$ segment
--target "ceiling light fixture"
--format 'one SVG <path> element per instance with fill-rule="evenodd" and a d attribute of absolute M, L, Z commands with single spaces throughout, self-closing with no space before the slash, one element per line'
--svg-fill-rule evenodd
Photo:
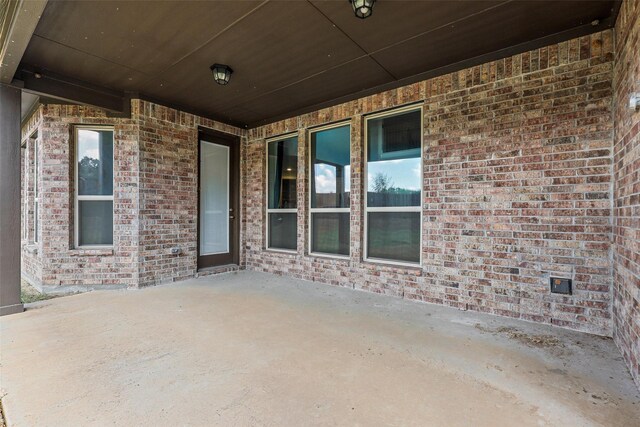
<path fill-rule="evenodd" d="M 221 85 L 225 85 L 229 84 L 230 76 L 233 72 L 233 71 L 228 65 L 220 64 L 216 63 L 210 67 L 211 71 L 216 82 Z"/>
<path fill-rule="evenodd" d="M 349 0 L 353 8 L 355 16 L 361 19 L 365 19 L 372 15 L 372 11 L 376 0 Z"/>

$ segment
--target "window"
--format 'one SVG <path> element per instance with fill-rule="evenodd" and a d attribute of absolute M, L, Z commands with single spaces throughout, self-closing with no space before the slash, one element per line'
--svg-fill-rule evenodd
<path fill-rule="evenodd" d="M 350 248 L 350 212 L 350 126 L 345 124 L 322 128 L 310 132 L 310 252 L 315 253 L 348 256 Z"/>
<path fill-rule="evenodd" d="M 77 247 L 88 246 L 108 246 L 113 245 L 113 130 L 109 128 L 94 128 L 76 127 L 76 166 L 75 241 Z"/>
<path fill-rule="evenodd" d="M 37 137 L 33 136 L 30 141 L 33 145 L 34 160 L 33 161 L 33 188 L 34 200 L 33 223 L 33 242 L 38 244 L 39 238 L 39 192 L 39 146 L 38 142 Z"/>
<path fill-rule="evenodd" d="M 29 208 L 30 204 L 29 171 L 29 154 L 31 137 L 21 142 L 21 201 L 22 205 L 21 210 L 21 239 L 29 243 L 29 230 L 30 212 Z"/>
<path fill-rule="evenodd" d="M 421 191 L 423 183 L 422 170 L 422 108 L 412 108 L 368 117 L 365 121 L 367 194 L 365 202 L 365 259 L 376 261 L 413 264 L 419 264 L 421 259 Z"/>
<path fill-rule="evenodd" d="M 267 142 L 267 224 L 267 248 L 280 250 L 295 251 L 297 247 L 297 182 L 298 144 L 296 135 L 272 140 Z"/>

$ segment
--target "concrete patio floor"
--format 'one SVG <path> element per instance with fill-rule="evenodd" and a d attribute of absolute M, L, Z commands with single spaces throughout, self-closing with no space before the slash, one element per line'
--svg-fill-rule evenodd
<path fill-rule="evenodd" d="M 1 318 L 1 374 L 2 402 L 10 426 L 143 425 L 473 425 L 477 426 L 578 425 L 640 426 L 640 396 L 611 340 L 554 328 L 254 272 L 240 272 L 133 291 L 100 291 L 33 303 L 26 312 Z"/>

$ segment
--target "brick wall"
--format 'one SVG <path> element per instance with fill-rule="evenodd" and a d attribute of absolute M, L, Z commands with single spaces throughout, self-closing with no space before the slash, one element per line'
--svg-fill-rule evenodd
<path fill-rule="evenodd" d="M 137 128 L 131 120 L 110 118 L 103 110 L 89 107 L 65 105 L 42 105 L 36 112 L 31 122 L 24 127 L 23 134 L 29 134 L 37 129 L 40 161 L 39 181 L 40 231 L 37 245 L 32 245 L 30 240 L 23 250 L 23 272 L 36 286 L 51 289 L 61 286 L 73 286 L 86 287 L 108 285 L 135 286 L 137 282 L 138 225 L 137 216 L 138 207 Z M 113 249 L 76 249 L 73 242 L 74 188 L 73 176 L 74 164 L 73 125 L 80 124 L 107 125 L 114 126 L 114 240 Z"/>
<path fill-rule="evenodd" d="M 23 240 L 23 274 L 37 286 L 50 290 L 62 286 L 97 287 L 107 285 L 136 287 L 193 277 L 196 273 L 197 242 L 197 131 L 199 126 L 237 135 L 244 134 L 240 129 L 144 101 L 133 100 L 131 118 L 112 118 L 105 111 L 95 108 L 64 105 L 42 105 L 23 127 L 23 140 L 37 130 L 41 154 L 40 186 L 41 228 L 39 243 L 34 246 L 32 238 Z M 73 242 L 73 188 L 73 124 L 109 125 L 114 127 L 114 249 L 76 249 Z M 171 247 L 180 247 L 183 252 L 179 255 L 170 255 Z M 32 219 L 23 214 L 24 227 L 30 227 Z"/>
<path fill-rule="evenodd" d="M 456 307 L 546 323 L 606 335 L 611 335 L 611 241 L 612 89 L 613 33 L 606 31 L 468 69 L 250 130 L 243 160 L 247 268 L 264 271 Z M 421 268 L 397 267 L 363 262 L 363 165 L 362 116 L 367 114 L 417 101 L 424 101 L 424 143 L 423 264 Z M 351 254 L 348 260 L 322 258 L 308 255 L 307 168 L 307 128 L 344 119 L 352 123 L 351 232 Z M 265 250 L 265 139 L 289 132 L 299 132 L 298 196 L 298 252 L 292 255 Z M 554 275 L 573 279 L 574 293 L 570 297 L 549 294 L 549 277 Z"/>
<path fill-rule="evenodd" d="M 614 174 L 614 239 L 614 275 L 613 304 L 614 338 L 624 357 L 638 386 L 640 387 L 640 131 L 640 111 L 632 112 L 628 107 L 629 97 L 632 92 L 640 92 L 640 1 L 636 0 L 624 1 L 615 28 L 616 43 L 614 79 L 615 115 Z"/>
<path fill-rule="evenodd" d="M 192 277 L 197 273 L 198 155 L 198 126 L 243 137 L 243 130 L 211 120 L 148 102 L 134 100 L 133 105 L 133 118 L 139 125 L 140 169 L 140 251 L 139 256 L 140 286 L 150 285 Z M 169 252 L 174 246 L 181 249 L 181 255 L 173 255 Z"/>

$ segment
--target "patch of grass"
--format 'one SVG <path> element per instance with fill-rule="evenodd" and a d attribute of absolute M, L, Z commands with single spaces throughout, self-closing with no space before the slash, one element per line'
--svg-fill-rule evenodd
<path fill-rule="evenodd" d="M 6 427 L 6 423 L 4 415 L 4 412 L 1 401 L 0 399 L 0 427 Z"/>
<path fill-rule="evenodd" d="M 21 284 L 21 300 L 23 304 L 27 303 L 31 303 L 39 301 L 47 300 L 56 297 L 53 295 L 43 294 L 38 291 L 25 281 L 23 280 Z"/>
<path fill-rule="evenodd" d="M 23 304 L 26 303 L 31 303 L 39 301 L 47 300 L 55 297 L 54 296 L 40 293 L 31 293 L 27 292 L 23 291 L 21 291 L 21 300 Z"/>

